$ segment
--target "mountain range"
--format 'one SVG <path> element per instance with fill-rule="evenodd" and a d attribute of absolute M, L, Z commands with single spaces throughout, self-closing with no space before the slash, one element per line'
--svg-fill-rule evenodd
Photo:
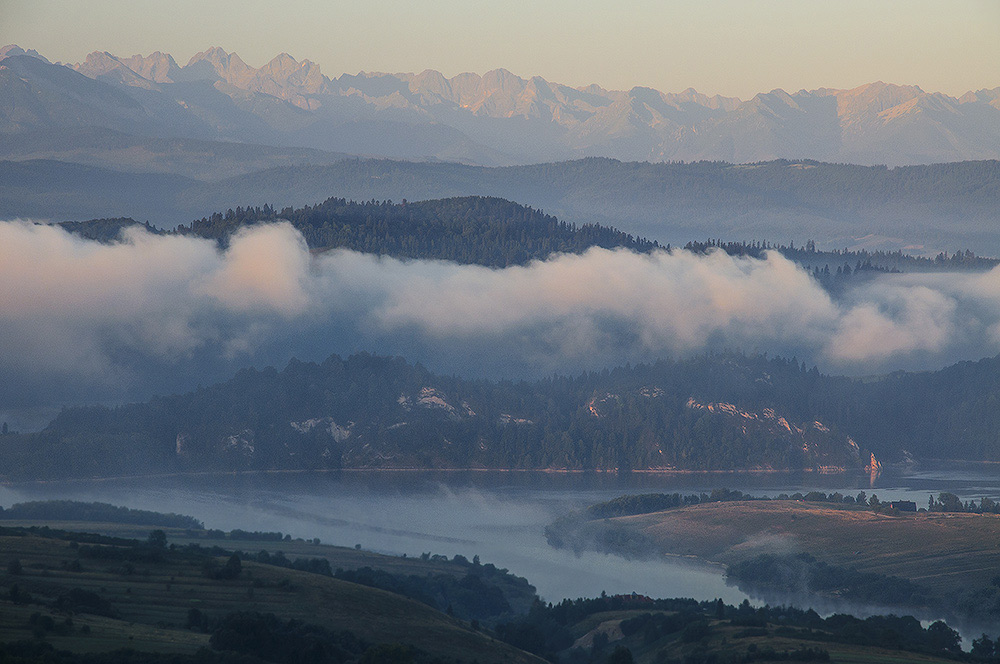
<path fill-rule="evenodd" d="M 165 53 L 124 57 L 97 51 L 76 65 L 53 64 L 36 52 L 11 45 L 0 49 L 0 129 L 7 142 L 18 135 L 61 134 L 62 152 L 80 151 L 80 130 L 97 128 L 145 138 L 221 141 L 407 159 L 447 160 L 483 165 L 510 165 L 596 156 L 638 161 L 719 160 L 740 163 L 786 158 L 869 164 L 899 165 L 1000 158 L 1000 87 L 952 96 L 911 86 L 875 82 L 849 90 L 770 91 L 746 100 L 696 92 L 664 93 L 644 86 L 618 92 L 597 86 L 571 87 L 537 77 L 523 78 L 503 69 L 448 77 L 430 69 L 418 74 L 361 72 L 330 78 L 314 63 L 282 53 L 258 69 L 217 46 L 197 54 L 182 66 Z M 7 156 L 37 157 L 30 140 Z M 309 162 L 331 156 L 286 153 L 283 158 Z"/>

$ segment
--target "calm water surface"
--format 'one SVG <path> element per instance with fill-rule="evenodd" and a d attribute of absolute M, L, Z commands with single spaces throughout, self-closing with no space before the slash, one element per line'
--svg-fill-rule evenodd
<path fill-rule="evenodd" d="M 634 592 L 657 597 L 721 598 L 730 603 L 739 603 L 747 596 L 724 582 L 720 569 L 681 559 L 632 561 L 609 555 L 588 552 L 579 556 L 547 546 L 543 527 L 564 512 L 628 493 L 672 492 L 699 493 L 726 486 L 760 496 L 810 491 L 877 494 L 881 500 L 909 499 L 925 506 L 929 495 L 949 490 L 965 500 L 987 496 L 1000 500 L 1000 465 L 951 465 L 938 470 L 916 469 L 887 471 L 873 483 L 868 476 L 797 474 L 701 474 L 674 476 L 643 474 L 562 474 L 475 472 L 446 473 L 360 472 L 200 476 L 183 478 L 50 483 L 0 487 L 0 504 L 7 506 L 15 502 L 51 498 L 104 501 L 135 508 L 188 514 L 203 520 L 208 528 L 282 531 L 301 538 L 319 537 L 323 542 L 395 554 L 419 555 L 424 552 L 475 556 L 528 578 L 545 600 Z"/>

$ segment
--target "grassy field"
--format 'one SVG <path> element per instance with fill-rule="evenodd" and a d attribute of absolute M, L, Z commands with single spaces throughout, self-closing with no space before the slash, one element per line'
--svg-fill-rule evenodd
<path fill-rule="evenodd" d="M 637 658 L 640 664 L 654 664 L 664 651 L 669 657 L 681 659 L 701 647 L 711 652 L 723 652 L 729 650 L 745 652 L 753 645 L 759 649 L 770 648 L 778 652 L 800 650 L 804 648 L 813 648 L 826 650 L 830 655 L 830 661 L 835 664 L 941 664 L 955 661 L 929 655 L 865 646 L 848 645 L 816 640 L 783 637 L 771 634 L 757 637 L 740 637 L 743 628 L 720 624 L 712 624 L 713 633 L 707 641 L 696 646 L 689 644 L 675 644 L 671 647 L 659 650 L 657 654 L 651 657 L 647 654 Z"/>
<path fill-rule="evenodd" d="M 423 604 L 393 594 L 315 574 L 245 562 L 239 578 L 228 580 L 206 578 L 198 558 L 168 554 L 162 562 L 125 564 L 120 561 L 80 557 L 70 542 L 35 536 L 0 536 L 0 641 L 35 638 L 29 615 L 36 612 L 51 616 L 58 625 L 68 616 L 51 608 L 58 597 L 74 587 L 93 592 L 110 601 L 120 619 L 75 614 L 69 635 L 47 632 L 46 637 L 54 646 L 89 653 L 128 647 L 146 651 L 191 653 L 208 644 L 208 636 L 185 628 L 190 609 L 197 609 L 212 617 L 238 611 L 256 611 L 291 618 L 337 630 L 349 630 L 371 642 L 398 642 L 410 644 L 433 654 L 467 661 L 492 662 L 529 662 L 537 660 Z M 14 584 L 32 596 L 31 604 L 11 603 L 9 589 Z M 11 574 L 8 566 L 14 558 L 21 562 L 21 574 Z"/>
<path fill-rule="evenodd" d="M 596 636 L 602 633 L 608 637 L 607 651 L 621 644 L 629 648 L 637 664 L 655 664 L 666 661 L 681 661 L 697 652 L 705 653 L 741 655 L 752 649 L 772 649 L 778 652 L 787 652 L 811 648 L 827 651 L 834 664 L 942 664 L 953 660 L 924 654 L 873 647 L 843 644 L 806 636 L 782 636 L 776 633 L 776 626 L 768 624 L 766 635 L 746 636 L 746 628 L 732 625 L 727 621 L 710 621 L 708 636 L 694 643 L 686 643 L 673 636 L 649 642 L 640 633 L 625 637 L 620 628 L 621 622 L 648 612 L 637 610 L 621 610 L 593 614 L 573 627 L 571 631 L 576 639 L 572 647 L 589 651 L 593 646 Z"/>
<path fill-rule="evenodd" d="M 191 543 L 207 547 L 216 546 L 253 552 L 266 551 L 270 553 L 282 552 L 290 558 L 300 557 L 328 559 L 332 569 L 357 569 L 366 566 L 392 573 L 415 574 L 448 574 L 463 577 L 467 569 L 462 565 L 439 559 L 424 560 L 419 557 L 406 557 L 381 554 L 365 550 L 301 540 L 280 541 L 264 540 L 234 540 L 191 535 L 186 529 L 102 522 L 66 521 L 53 520 L 41 521 L 0 520 L 0 526 L 16 527 L 45 526 L 55 529 L 95 533 L 111 536 L 144 540 L 152 530 L 159 529 L 166 533 L 169 543 L 184 545 Z"/>
<path fill-rule="evenodd" d="M 101 653 L 125 647 L 147 652 L 191 654 L 209 644 L 209 635 L 186 627 L 191 608 L 215 618 L 240 610 L 274 614 L 337 630 L 349 630 L 370 642 L 403 642 L 450 660 L 523 663 L 543 661 L 420 603 L 393 594 L 315 574 L 244 561 L 238 578 L 226 580 L 205 576 L 202 557 L 166 551 L 160 561 L 127 563 L 83 555 L 74 542 L 37 535 L 0 535 L 0 642 L 43 638 L 57 648 L 78 652 Z M 727 620 L 712 620 L 707 635 L 692 643 L 679 638 L 677 633 L 650 641 L 640 632 L 625 637 L 620 624 L 646 611 L 625 609 L 591 614 L 570 629 L 574 643 L 567 651 L 591 653 L 598 635 L 609 642 L 593 661 L 605 661 L 616 645 L 627 645 L 639 664 L 660 664 L 702 654 L 741 655 L 753 649 L 772 649 L 780 653 L 810 648 L 826 650 L 834 663 L 843 664 L 883 664 L 955 661 L 918 654 L 831 642 L 812 634 L 787 634 L 775 625 L 768 625 L 765 633 L 752 635 Z M 288 556 L 326 557 L 335 567 L 371 566 L 399 573 L 459 573 L 466 567 L 449 561 L 395 558 L 354 549 L 299 541 L 264 542 L 194 540 L 203 546 L 218 543 L 231 548 L 280 550 Z M 116 618 L 56 610 L 58 597 L 73 588 L 88 590 L 111 602 Z M 725 546 L 721 521 L 705 532 L 714 534 L 699 543 L 699 555 L 710 555 L 713 547 Z M 87 529 L 122 534 L 144 535 L 150 529 L 89 523 Z M 655 514 L 627 519 L 633 527 L 656 528 Z M 13 585 L 32 596 L 28 604 L 10 601 Z M 51 617 L 55 628 L 39 630 L 34 614 Z M 183 531 L 171 531 L 169 537 L 179 544 Z M 9 564 L 15 559 L 20 562 L 20 573 L 14 573 Z"/>
<path fill-rule="evenodd" d="M 983 585 L 1000 572 L 1000 517 L 994 515 L 927 513 L 876 514 L 868 510 L 834 506 L 829 504 L 771 500 L 761 501 L 708 503 L 655 513 L 616 518 L 609 521 L 646 535 L 665 553 L 697 557 L 716 562 L 729 563 L 763 553 L 786 553 L 807 552 L 827 563 L 848 566 L 860 571 L 903 577 L 920 583 L 940 594 L 966 587 Z"/>
<path fill-rule="evenodd" d="M 290 559 L 303 558 L 320 558 L 328 561 L 332 570 L 355 570 L 367 567 L 392 574 L 409 576 L 447 575 L 459 580 L 470 572 L 467 565 L 438 556 L 429 558 L 387 555 L 350 547 L 337 546 L 299 539 L 286 541 L 262 540 L 233 540 L 225 538 L 205 537 L 206 532 L 196 534 L 185 529 L 100 522 L 65 521 L 30 521 L 4 520 L 0 524 L 10 527 L 44 525 L 54 529 L 95 533 L 117 537 L 145 540 L 153 529 L 164 530 L 170 543 L 178 545 L 196 544 L 205 547 L 217 546 L 225 549 L 256 553 L 263 551 L 273 554 L 280 552 Z M 510 576 L 496 574 L 490 577 L 490 582 L 501 588 L 514 613 L 527 613 L 535 599 L 535 589 Z"/>

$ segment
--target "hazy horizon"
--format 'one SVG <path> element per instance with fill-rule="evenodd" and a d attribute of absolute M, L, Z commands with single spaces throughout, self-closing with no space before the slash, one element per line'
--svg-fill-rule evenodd
<path fill-rule="evenodd" d="M 301 1 L 280 8 L 263 3 L 218 2 L 207 7 L 185 0 L 151 6 L 112 0 L 82 4 L 4 0 L 5 21 L 0 24 L 0 41 L 34 49 L 54 61 L 77 63 L 97 49 L 123 56 L 165 51 L 183 65 L 193 55 L 215 44 L 258 68 L 282 51 L 317 63 L 329 77 L 362 71 L 416 72 L 434 68 L 449 77 L 468 71 L 479 73 L 502 68 L 524 77 L 538 76 L 578 88 L 595 83 L 606 89 L 627 90 L 640 85 L 672 93 L 692 87 L 700 92 L 747 99 L 759 92 L 824 88 L 849 89 L 879 80 L 952 95 L 997 86 L 994 64 L 1000 56 L 1000 43 L 993 37 L 1000 22 L 1000 4 L 981 0 L 956 2 L 808 3 L 780 0 L 749 2 L 719 0 L 692 7 L 679 3 L 620 3 L 611 9 L 592 2 L 511 8 L 499 2 L 473 8 L 447 0 L 412 5 L 386 1 L 354 6 Z"/>
<path fill-rule="evenodd" d="M 1000 0 L 736 0 L 514 1 L 0 0 L 0 535 L 0 661 L 121 662 L 481 662 L 488 664 L 795 660 L 1000 661 L 1000 565 Z"/>
<path fill-rule="evenodd" d="M 682 89 L 661 89 L 639 83 L 627 88 L 604 85 L 597 80 L 584 85 L 572 85 L 576 89 L 582 90 L 595 85 L 609 92 L 626 92 L 634 88 L 650 88 L 666 94 L 678 94 L 691 90 L 709 97 L 722 97 L 745 102 L 760 94 L 782 91 L 793 94 L 803 91 L 833 90 L 848 91 L 879 84 L 902 87 L 916 87 L 927 93 L 938 93 L 957 98 L 967 93 L 1000 88 L 1000 77 L 995 84 L 989 83 L 978 87 L 951 91 L 929 88 L 913 82 L 878 79 L 866 80 L 850 86 L 838 86 L 822 85 L 813 87 L 760 89 L 746 95 L 731 95 L 721 92 L 706 91 L 692 84 Z M 115 52 L 103 49 L 92 50 L 76 60 L 64 61 L 51 59 L 47 53 L 33 46 L 14 42 L 0 45 L 0 47 L 15 46 L 29 52 L 34 51 L 55 64 L 73 68 L 82 65 L 90 54 L 105 52 L 117 58 L 148 57 L 158 52 L 168 55 L 182 68 L 190 64 L 193 59 L 218 47 L 230 55 L 237 55 L 252 69 L 259 69 L 283 55 L 287 55 L 299 63 L 314 62 L 308 58 L 302 58 L 292 51 L 279 51 L 260 61 L 247 61 L 239 51 L 228 49 L 213 43 L 187 57 L 178 57 L 175 53 L 165 50 L 136 53 Z M 319 63 L 323 76 L 335 81 L 342 76 L 379 75 L 416 75 L 430 71 L 439 72 L 449 80 L 470 74 L 482 77 L 493 71 L 506 71 L 526 81 L 538 77 L 550 83 L 566 85 L 564 81 L 552 79 L 531 72 L 513 71 L 507 67 L 501 66 L 486 70 L 458 70 L 447 72 L 432 68 L 385 71 L 379 70 L 329 71 Z"/>

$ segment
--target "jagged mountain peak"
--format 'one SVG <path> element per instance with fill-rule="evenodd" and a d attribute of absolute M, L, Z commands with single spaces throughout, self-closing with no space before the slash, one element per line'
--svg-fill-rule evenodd
<path fill-rule="evenodd" d="M 84 62 L 78 64 L 73 67 L 76 71 L 90 78 L 125 86 L 147 89 L 152 89 L 156 87 L 151 79 L 141 74 L 137 73 L 134 69 L 112 54 L 105 51 L 94 51 L 87 56 Z"/>
<path fill-rule="evenodd" d="M 680 93 L 665 94 L 665 98 L 677 104 L 693 104 L 713 110 L 733 111 L 744 101 L 736 97 L 726 97 L 718 94 L 711 96 L 698 92 L 694 87 L 689 87 Z"/>
<path fill-rule="evenodd" d="M 302 75 L 303 72 L 309 73 L 311 72 L 320 73 L 320 66 L 308 60 L 298 61 L 293 57 L 287 53 L 280 53 L 258 70 L 259 72 L 286 78 L 295 75 Z"/>
<path fill-rule="evenodd" d="M 303 68 L 311 66 L 317 66 L 306 59 L 300 63 L 288 53 L 282 52 L 277 55 L 259 69 L 262 71 L 291 73 Z"/>
<path fill-rule="evenodd" d="M 33 49 L 25 50 L 15 44 L 8 44 L 0 48 L 0 60 L 8 57 L 21 56 L 26 56 L 35 58 L 43 61 L 51 65 L 50 61 Z"/>
<path fill-rule="evenodd" d="M 157 83 L 166 83 L 175 82 L 180 71 L 180 68 L 172 56 L 160 51 L 156 51 L 146 56 L 135 54 L 128 58 L 121 58 L 120 61 L 142 77 Z"/>
<path fill-rule="evenodd" d="M 498 68 L 486 72 L 480 79 L 480 83 L 483 88 L 490 91 L 511 92 L 519 91 L 524 88 L 526 81 L 508 70 L 503 68 Z"/>
<path fill-rule="evenodd" d="M 493 78 L 509 80 L 515 80 L 523 82 L 524 80 L 507 69 L 502 67 L 489 70 L 483 75 L 483 79 Z"/>
<path fill-rule="evenodd" d="M 959 98 L 959 103 L 986 102 L 988 103 L 1000 100 L 1000 87 L 989 89 L 982 89 L 975 91 L 971 91 L 967 92 Z"/>
<path fill-rule="evenodd" d="M 599 95 L 603 95 L 608 92 L 606 89 L 595 83 L 593 83 L 583 87 L 577 88 L 578 91 L 583 92 L 588 94 Z"/>
<path fill-rule="evenodd" d="M 802 109 L 797 100 L 798 95 L 793 96 L 781 89 L 774 89 L 769 92 L 759 93 L 743 104 L 738 107 L 737 112 L 744 116 L 755 114 L 763 114 L 775 117 L 780 117 L 788 111 L 801 111 Z"/>
<path fill-rule="evenodd" d="M 112 63 L 121 64 L 117 58 L 107 51 L 94 51 L 89 53 L 85 59 L 84 63 L 92 63 L 96 64 L 105 63 Z"/>
<path fill-rule="evenodd" d="M 537 76 L 522 77 L 502 67 L 481 74 L 466 72 L 450 78 L 431 68 L 417 74 L 365 72 L 328 79 L 317 64 L 282 51 L 259 69 L 248 65 L 236 54 L 216 45 L 193 56 L 182 68 L 165 52 L 121 57 L 97 50 L 74 69 L 92 79 L 124 89 L 138 88 L 166 96 L 134 101 L 146 106 L 150 117 L 166 117 L 187 135 L 237 137 L 265 142 L 285 140 L 345 152 L 389 156 L 470 160 L 487 164 L 535 162 L 581 156 L 604 156 L 627 160 L 699 160 L 758 161 L 779 158 L 802 158 L 892 165 L 1000 157 L 1000 88 L 968 92 L 959 99 L 913 86 L 874 81 L 851 89 L 770 90 L 747 100 L 699 93 L 693 86 L 674 94 L 643 86 L 611 91 L 595 84 L 573 88 Z M 333 131 L 346 122 L 370 124 L 364 139 Z M 12 45 L 0 49 L 0 57 L 38 54 Z M 387 140 L 386 122 L 398 127 L 402 134 Z M 17 66 L 26 70 L 41 59 Z M 211 88 L 188 83 L 211 82 Z M 322 110 L 324 120 L 310 114 Z M 395 147 L 409 140 L 409 149 Z"/>
<path fill-rule="evenodd" d="M 411 91 L 418 93 L 427 92 L 445 98 L 450 98 L 452 93 L 451 85 L 447 78 L 439 71 L 431 69 L 426 69 L 419 74 L 408 76 L 407 82 Z"/>
<path fill-rule="evenodd" d="M 657 90 L 644 86 L 635 86 L 628 91 L 628 94 L 633 97 L 639 99 L 654 99 L 663 101 L 663 94 Z"/>
<path fill-rule="evenodd" d="M 192 56 L 188 62 L 187 67 L 201 61 L 206 61 L 212 63 L 220 63 L 228 61 L 230 54 L 219 46 L 214 46 Z"/>
<path fill-rule="evenodd" d="M 916 97 L 927 94 L 920 87 L 912 85 L 905 85 L 887 84 L 882 81 L 878 81 L 847 90 L 842 90 L 837 93 L 839 115 L 858 113 L 877 114 L 906 102 Z"/>

